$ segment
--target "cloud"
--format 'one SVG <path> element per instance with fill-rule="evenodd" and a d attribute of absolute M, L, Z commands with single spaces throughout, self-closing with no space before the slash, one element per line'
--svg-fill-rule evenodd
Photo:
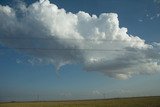
<path fill-rule="evenodd" d="M 155 3 L 160 4 L 160 0 L 154 0 Z"/>
<path fill-rule="evenodd" d="M 41 59 L 37 58 L 33 58 L 31 59 L 26 60 L 29 61 L 27 62 L 33 65 L 41 63 Z"/>
<path fill-rule="evenodd" d="M 23 63 L 20 59 L 16 59 L 16 63 L 19 64 Z"/>
<path fill-rule="evenodd" d="M 146 15 L 150 20 L 155 20 L 153 19 L 159 18 L 160 14 L 158 13 L 152 16 Z M 143 20 L 142 21 L 139 20 L 141 23 Z"/>
<path fill-rule="evenodd" d="M 131 77 L 136 74 L 151 74 L 160 71 L 160 58 L 159 47 L 158 43 L 150 44 L 146 44 L 145 41 L 137 36 L 130 35 L 127 33 L 128 29 L 124 27 L 120 28 L 119 25 L 118 15 L 115 13 L 103 13 L 98 16 L 89 14 L 85 12 L 81 11 L 75 14 L 67 12 L 63 9 L 59 9 L 55 4 L 51 4 L 49 0 L 41 0 L 28 6 L 23 3 L 19 6 L 22 8 L 17 9 L 7 6 L 0 5 L 0 41 L 1 45 L 15 49 L 23 53 L 26 53 L 39 59 L 42 61 L 53 64 L 57 70 L 62 66 L 69 64 L 83 64 L 86 71 L 95 71 L 103 73 L 110 77 L 121 79 L 127 79 Z"/>
<path fill-rule="evenodd" d="M 143 22 L 143 20 L 141 19 L 137 20 L 140 22 Z"/>
<path fill-rule="evenodd" d="M 93 90 L 92 93 L 94 95 L 101 95 L 102 93 L 101 92 L 97 90 Z"/>
<path fill-rule="evenodd" d="M 73 95 L 69 92 L 63 92 L 65 93 L 60 93 L 60 96 L 67 97 L 71 97 Z"/>

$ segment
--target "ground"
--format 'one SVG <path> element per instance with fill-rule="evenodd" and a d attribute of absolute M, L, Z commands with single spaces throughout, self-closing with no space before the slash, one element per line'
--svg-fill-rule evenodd
<path fill-rule="evenodd" d="M 92 100 L 80 100 L 64 101 L 43 101 L 35 102 L 37 101 L 31 102 L 6 102 L 0 103 L 0 107 L 160 107 L 160 97 L 140 97 L 138 98 L 124 98 L 108 99 Z"/>

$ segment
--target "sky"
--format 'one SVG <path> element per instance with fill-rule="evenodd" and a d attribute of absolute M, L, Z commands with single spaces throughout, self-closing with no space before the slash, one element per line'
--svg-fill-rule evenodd
<path fill-rule="evenodd" d="M 160 80 L 160 35 L 160 0 L 123 0 L 119 1 L 115 0 L 47 0 L 27 0 L 23 1 L 19 0 L 1 0 L 0 3 L 0 80 L 0 101 L 18 101 L 41 100 L 54 100 L 93 99 L 125 97 L 146 96 L 158 96 L 160 92 L 160 86 L 158 85 Z"/>

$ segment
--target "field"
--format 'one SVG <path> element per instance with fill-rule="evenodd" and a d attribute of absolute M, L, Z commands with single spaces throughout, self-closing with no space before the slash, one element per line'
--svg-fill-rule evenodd
<path fill-rule="evenodd" d="M 112 99 L 108 99 L 104 100 L 106 99 L 98 100 L 79 100 L 73 101 L 75 100 L 71 101 L 50 101 L 42 102 L 44 101 L 40 102 L 6 102 L 0 103 L 0 107 L 160 107 L 160 97 L 141 97 L 137 98 L 126 98 Z"/>

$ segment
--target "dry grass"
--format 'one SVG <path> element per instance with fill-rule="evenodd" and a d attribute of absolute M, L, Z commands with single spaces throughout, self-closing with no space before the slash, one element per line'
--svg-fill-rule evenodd
<path fill-rule="evenodd" d="M 160 107 L 160 97 L 143 97 L 139 98 L 128 98 L 116 99 L 100 100 L 90 100 L 74 101 L 58 101 L 56 102 L 57 101 L 50 102 L 52 101 L 48 102 L 16 102 L 4 103 L 0 103 L 0 107 Z"/>

